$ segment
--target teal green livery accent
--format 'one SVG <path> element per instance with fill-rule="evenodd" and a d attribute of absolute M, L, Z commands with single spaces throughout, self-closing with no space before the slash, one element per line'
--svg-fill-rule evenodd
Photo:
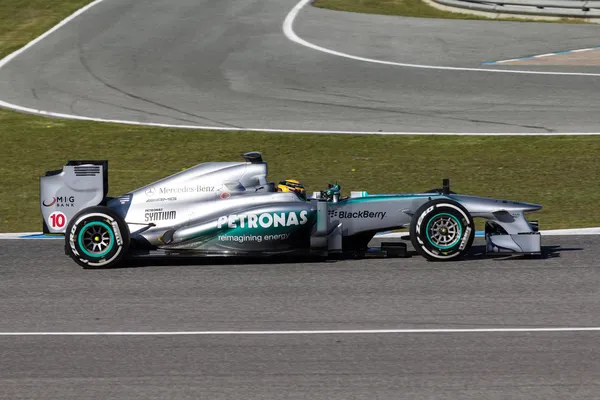
<path fill-rule="evenodd" d="M 395 199 L 426 198 L 433 198 L 446 197 L 439 194 L 431 193 L 433 194 L 382 194 L 363 196 L 365 197 L 348 198 L 340 200 L 339 203 L 360 203 L 376 201 L 386 201 Z"/>

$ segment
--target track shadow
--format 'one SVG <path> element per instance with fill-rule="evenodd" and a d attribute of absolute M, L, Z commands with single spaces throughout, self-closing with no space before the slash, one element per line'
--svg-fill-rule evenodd
<path fill-rule="evenodd" d="M 472 260 L 491 259 L 499 261 L 521 259 L 542 259 L 559 258 L 562 252 L 577 251 L 585 250 L 580 247 L 561 247 L 560 245 L 542 246 L 541 254 L 502 253 L 486 253 L 485 249 L 485 245 L 475 245 L 464 259 L 465 260 Z"/>
<path fill-rule="evenodd" d="M 135 268 L 152 267 L 185 266 L 207 266 L 258 265 L 291 264 L 306 263 L 331 263 L 339 260 L 332 260 L 307 256 L 301 257 L 247 257 L 240 256 L 232 257 L 172 257 L 148 256 L 146 257 L 128 259 L 118 266 L 105 268 L 109 269 Z"/>
<path fill-rule="evenodd" d="M 362 260 L 377 259 L 386 257 L 362 257 L 358 258 L 350 257 L 328 258 L 312 256 L 279 256 L 249 257 L 245 256 L 225 257 L 212 256 L 198 257 L 180 256 L 176 257 L 150 256 L 129 259 L 119 266 L 93 269 L 110 269 L 175 266 L 200 266 L 265 265 L 273 265 L 277 264 L 292 265 L 301 263 L 306 264 L 316 263 L 328 264 L 346 260 Z M 548 246 L 542 246 L 542 253 L 536 255 L 508 253 L 486 253 L 484 245 L 473 245 L 469 253 L 459 261 L 464 262 L 475 262 L 487 259 L 498 261 L 505 261 L 519 259 L 547 259 L 560 257 L 562 252 L 577 251 L 585 250 L 580 247 L 562 247 L 558 245 Z M 407 251 L 407 258 L 400 257 L 395 259 L 423 258 L 412 248 Z M 444 262 L 434 262 L 439 265 Z M 447 263 L 455 263 L 454 260 Z"/>

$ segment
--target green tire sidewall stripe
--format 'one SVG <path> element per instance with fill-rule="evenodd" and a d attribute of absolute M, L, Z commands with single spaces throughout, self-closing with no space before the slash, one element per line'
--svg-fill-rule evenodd
<path fill-rule="evenodd" d="M 459 243 L 463 233 L 462 226 L 460 222 L 457 217 L 451 214 L 447 213 L 440 213 L 434 215 L 428 222 L 426 228 L 426 236 L 430 244 L 436 248 L 441 250 L 445 250 L 451 248 L 455 246 Z M 429 228 L 432 221 L 436 218 L 441 216 L 447 216 L 451 218 L 458 224 L 459 230 L 459 234 L 456 240 L 452 244 L 445 246 L 440 246 L 433 243 L 430 237 L 429 232 Z"/>
<path fill-rule="evenodd" d="M 78 237 L 78 246 L 82 252 L 88 256 L 96 259 L 104 257 L 107 254 L 113 249 L 115 242 L 115 238 L 111 227 L 107 224 L 103 222 L 96 221 L 86 223 L 80 231 Z M 90 253 L 83 244 L 82 240 L 83 234 L 87 228 L 92 226 L 101 226 L 105 228 L 109 232 L 110 238 L 110 244 L 108 248 L 104 252 L 97 254 Z"/>

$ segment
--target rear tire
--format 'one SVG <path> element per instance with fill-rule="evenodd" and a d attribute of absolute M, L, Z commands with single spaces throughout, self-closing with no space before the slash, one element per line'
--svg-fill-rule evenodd
<path fill-rule="evenodd" d="M 110 208 L 101 206 L 96 206 L 83 209 L 72 218 L 65 233 L 65 253 L 84 268 L 108 268 L 118 266 L 126 256 L 129 249 L 130 239 L 129 230 L 123 218 Z"/>
<path fill-rule="evenodd" d="M 447 199 L 436 199 L 428 202 L 419 207 L 413 217 L 409 231 L 412 244 L 419 254 L 431 261 L 445 261 L 458 260 L 469 251 L 475 237 L 475 227 L 472 217 L 464 207 L 455 201 Z"/>

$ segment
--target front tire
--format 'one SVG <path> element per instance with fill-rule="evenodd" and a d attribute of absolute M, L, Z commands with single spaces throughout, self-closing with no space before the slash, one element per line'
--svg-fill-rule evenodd
<path fill-rule="evenodd" d="M 127 254 L 130 242 L 129 230 L 124 220 L 114 211 L 107 207 L 97 206 L 84 209 L 73 217 L 67 228 L 65 236 L 65 252 L 76 262 L 85 268 L 108 268 L 118 266 Z"/>
<path fill-rule="evenodd" d="M 449 261 L 459 259 L 469 251 L 475 237 L 475 227 L 472 217 L 464 207 L 455 201 L 447 199 L 436 199 L 423 204 L 415 213 L 410 226 L 410 237 L 413 245 L 419 254 L 431 261 Z"/>

